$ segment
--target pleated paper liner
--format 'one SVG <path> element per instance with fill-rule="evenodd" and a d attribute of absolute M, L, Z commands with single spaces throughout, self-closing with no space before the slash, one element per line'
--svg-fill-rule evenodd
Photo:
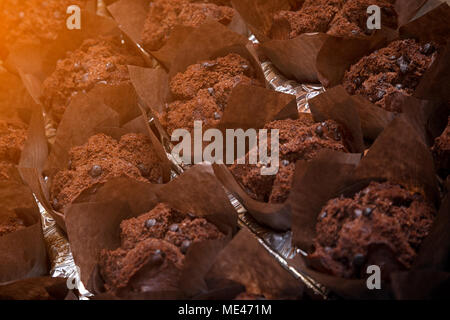
<path fill-rule="evenodd" d="M 116 294 L 121 298 L 127 299 L 160 298 L 173 298 L 192 297 L 208 289 L 203 276 L 208 271 L 216 256 L 231 239 L 237 230 L 236 213 L 220 183 L 215 177 L 210 166 L 199 165 L 192 168 L 187 172 L 165 185 L 156 185 L 140 183 L 126 178 L 113 179 L 97 189 L 95 194 L 86 192 L 73 204 L 67 209 L 67 230 L 75 260 L 81 271 L 81 279 L 94 294 L 101 294 L 101 279 L 98 274 L 98 265 L 99 254 L 102 249 L 114 249 L 120 245 L 120 221 L 146 213 L 159 203 L 165 203 L 177 210 L 184 213 L 190 213 L 198 217 L 203 217 L 215 225 L 227 236 L 223 239 L 203 241 L 192 245 L 188 251 L 184 261 L 178 289 L 174 292 L 161 292 L 144 293 L 137 295 L 128 288 L 124 288 Z M 93 240 L 87 243 L 86 238 Z M 138 287 L 139 282 L 132 285 Z"/>
<path fill-rule="evenodd" d="M 66 111 L 58 128 L 54 145 L 49 153 L 45 136 L 34 134 L 33 152 L 24 161 L 28 162 L 30 168 L 26 170 L 27 177 L 26 179 L 42 206 L 53 216 L 60 227 L 65 230 L 64 212 L 57 212 L 50 203 L 50 191 L 53 176 L 56 172 L 66 169 L 69 159 L 69 152 L 71 148 L 85 143 L 91 136 L 102 132 L 112 136 L 116 139 L 127 133 L 143 133 L 149 137 L 155 152 L 160 161 L 162 169 L 162 181 L 168 181 L 170 177 L 171 165 L 168 160 L 165 151 L 143 117 L 135 100 L 134 110 L 132 101 L 136 98 L 127 87 L 113 87 L 105 85 L 100 85 L 88 93 L 78 95 L 71 103 Z"/>
<path fill-rule="evenodd" d="M 63 278 L 41 277 L 37 277 L 35 278 L 25 279 L 9 283 L 4 285 L 0 285 L 0 300 L 64 300 L 68 295 L 69 291 L 66 284 L 67 280 Z"/>
<path fill-rule="evenodd" d="M 45 275 L 48 271 L 47 266 L 47 255 L 45 245 L 43 238 L 39 211 L 29 188 L 21 183 L 9 181 L 0 181 L 1 215 L 7 215 L 13 213 L 19 217 L 24 223 L 24 228 L 1 236 L 0 239 L 0 259 L 2 262 L 0 266 L 0 284 L 7 283 L 13 281 Z"/>

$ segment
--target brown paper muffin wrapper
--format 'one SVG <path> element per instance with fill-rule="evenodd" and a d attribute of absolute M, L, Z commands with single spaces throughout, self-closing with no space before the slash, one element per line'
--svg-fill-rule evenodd
<path fill-rule="evenodd" d="M 64 300 L 68 295 L 68 290 L 66 284 L 67 280 L 63 278 L 40 277 L 38 278 L 31 278 L 10 283 L 0 286 L 0 300 Z"/>
<path fill-rule="evenodd" d="M 292 276 L 287 270 L 282 267 L 279 263 L 263 246 L 255 236 L 248 229 L 242 229 L 217 257 L 212 267 L 207 276 L 208 282 L 211 287 L 218 286 L 226 282 L 223 279 L 243 285 L 247 293 L 255 296 L 259 296 L 268 299 L 293 299 L 302 297 L 305 288 L 303 284 Z M 231 295 L 224 299 L 232 299 L 236 297 L 236 292 L 229 291 Z"/>
<path fill-rule="evenodd" d="M 392 284 L 392 288 L 395 298 L 405 300 L 418 300 L 438 298 L 448 298 L 450 285 L 450 266 L 449 262 L 450 242 L 450 236 L 447 231 L 450 225 L 450 197 L 448 193 L 443 201 L 432 230 L 429 236 L 425 239 L 420 248 L 419 255 L 414 264 L 413 269 L 409 272 L 399 272 L 391 276 Z"/>
<path fill-rule="evenodd" d="M 274 13 L 283 10 L 289 10 L 290 6 L 288 0 L 265 1 L 261 0 L 233 0 L 233 5 L 246 22 L 249 28 L 262 43 L 261 48 L 265 54 L 286 77 L 302 82 L 312 83 L 325 80 L 320 76 L 321 71 L 317 63 L 319 58 L 330 62 L 330 65 L 342 64 L 344 60 L 357 61 L 361 57 L 383 43 L 387 39 L 395 36 L 395 32 L 387 28 L 383 28 L 373 36 L 359 39 L 352 39 L 332 36 L 322 33 L 306 33 L 289 40 L 275 40 L 269 38 L 269 31 L 272 27 Z M 426 0 L 416 0 L 412 1 L 398 0 L 395 5 L 399 18 L 400 25 L 410 20 Z M 340 45 L 339 51 L 322 52 L 322 47 L 331 45 Z M 278 30 L 283 37 L 287 38 L 286 30 Z M 343 46 L 351 48 L 351 50 L 342 50 Z M 338 57 L 340 52 L 346 57 Z"/>
<path fill-rule="evenodd" d="M 68 208 L 66 215 L 67 230 L 76 263 L 81 268 L 81 280 L 86 283 L 91 291 L 97 294 L 102 294 L 102 281 L 99 276 L 97 267 L 100 250 L 105 249 L 114 250 L 120 245 L 120 224 L 122 220 L 137 216 L 149 211 L 157 204 L 163 202 L 180 211 L 192 213 L 197 216 L 206 218 L 228 236 L 224 239 L 194 243 L 186 255 L 179 285 L 179 292 L 157 292 L 137 295 L 126 289 L 121 292 L 120 298 L 129 299 L 159 299 L 187 297 L 192 297 L 207 290 L 207 286 L 204 278 L 206 273 L 210 268 L 216 256 L 231 238 L 236 231 L 237 225 L 236 213 L 219 181 L 215 177 L 211 167 L 207 165 L 198 165 L 166 185 L 156 185 L 140 183 L 126 178 L 118 178 L 110 181 L 98 188 L 94 195 L 87 192 Z"/>
<path fill-rule="evenodd" d="M 291 228 L 290 199 L 295 200 L 294 194 L 291 194 L 286 202 L 282 204 L 265 203 L 252 199 L 239 184 L 225 165 L 214 165 L 214 169 L 218 177 L 227 189 L 248 211 L 250 215 L 260 223 L 279 231 L 285 231 Z M 360 121 L 356 110 L 344 100 L 340 99 L 340 108 L 330 108 L 330 103 L 326 100 L 322 100 L 318 103 L 310 104 L 314 121 L 319 122 L 331 119 L 335 120 L 345 126 L 351 134 L 352 139 L 348 142 L 350 146 L 351 152 L 360 153 L 364 152 L 364 145 Z M 258 105 L 259 113 L 267 116 L 260 122 L 255 122 L 255 113 L 251 107 L 247 106 L 248 113 L 236 112 L 233 114 L 239 114 L 239 124 L 245 128 L 262 128 L 264 124 L 274 120 L 278 120 L 298 117 L 298 112 L 284 113 L 282 118 L 273 110 L 283 110 L 283 103 L 277 104 L 271 103 Z M 253 100 L 250 96 L 251 92 L 247 91 L 248 97 L 246 100 L 241 97 L 241 101 L 246 103 Z M 303 166 L 296 166 L 296 176 L 302 174 Z M 260 99 L 264 96 L 259 96 L 259 101 L 270 101 L 268 98 Z M 280 93 L 270 93 L 275 95 Z M 233 94 L 239 91 L 235 90 Z"/>
<path fill-rule="evenodd" d="M 44 208 L 51 214 L 61 228 L 65 230 L 64 213 L 55 211 L 50 203 L 50 195 L 49 191 L 52 181 L 54 173 L 67 168 L 70 148 L 84 144 L 93 134 L 104 133 L 116 139 L 127 133 L 142 133 L 148 135 L 163 168 L 163 181 L 168 181 L 170 177 L 171 164 L 168 160 L 165 151 L 149 126 L 139 107 L 135 92 L 128 86 L 109 86 L 100 84 L 86 94 L 81 94 L 74 98 L 66 111 L 58 128 L 55 141 L 50 152 L 47 145 L 47 141 L 43 131 L 42 123 L 31 128 L 33 135 L 32 151 L 24 157 L 21 172 L 27 182 Z M 139 115 L 130 122 L 128 118 Z"/>
<path fill-rule="evenodd" d="M 359 191 L 373 181 L 389 181 L 403 186 L 412 192 L 418 192 L 424 195 L 429 202 L 437 206 L 439 205 L 436 179 L 433 168 L 433 160 L 430 152 L 417 130 L 411 123 L 406 116 L 401 116 L 392 121 L 382 134 L 377 139 L 365 157 L 359 162 L 348 163 L 342 154 L 333 156 L 319 157 L 308 164 L 302 177 L 295 181 L 301 188 L 295 199 L 291 204 L 293 220 L 293 243 L 306 253 L 311 250 L 315 233 L 315 224 L 321 209 L 328 201 L 342 194 L 351 195 Z M 367 290 L 365 280 L 352 280 L 335 277 L 311 269 L 307 256 L 298 255 L 291 263 L 303 273 L 311 277 L 341 297 L 354 299 L 377 298 L 391 298 L 391 288 L 389 283 L 382 283 L 383 290 Z M 446 209 L 442 209 L 435 221 L 435 226 L 423 243 L 424 247 L 419 251 L 416 262 L 425 261 L 435 253 L 431 250 L 424 252 L 425 248 L 430 248 L 431 240 L 434 250 L 442 244 L 448 248 L 448 237 L 442 235 L 440 228 L 448 222 L 448 214 Z M 395 263 L 395 256 L 390 251 L 386 251 L 384 256 L 388 267 L 390 263 Z M 447 252 L 436 255 L 437 259 L 442 262 Z M 431 259 L 433 268 L 439 267 L 439 263 Z M 419 266 L 413 266 L 413 271 Z M 326 186 L 321 182 L 327 181 Z M 293 188 L 295 193 L 299 189 Z"/>
<path fill-rule="evenodd" d="M 149 59 L 150 55 L 161 63 L 165 68 L 169 70 L 174 62 L 176 62 L 174 53 L 176 53 L 186 40 L 190 33 L 197 29 L 193 27 L 176 26 L 172 31 L 170 37 L 166 43 L 161 49 L 154 51 L 146 52 L 142 43 L 142 35 L 149 8 L 149 2 L 145 0 L 120 0 L 108 6 L 108 11 L 117 22 L 122 31 L 129 37 L 142 52 L 146 59 Z M 248 31 L 244 22 L 237 12 L 230 24 L 223 27 L 245 36 L 247 35 Z M 211 20 L 210 22 L 215 22 Z"/>
<path fill-rule="evenodd" d="M 0 284 L 22 279 L 36 277 L 46 274 L 48 270 L 47 261 L 47 256 L 41 228 L 40 214 L 29 188 L 21 183 L 9 181 L 0 181 L 0 201 L 1 207 L 0 214 L 3 215 L 13 212 L 25 222 L 25 228 L 9 233 L 0 237 L 0 269 Z"/>
<path fill-rule="evenodd" d="M 449 97 L 448 79 L 450 68 L 450 45 L 445 43 L 449 30 L 446 20 L 450 19 L 450 6 L 444 3 L 400 28 L 400 38 L 412 38 L 422 41 L 433 41 L 443 44 L 439 55 L 424 75 L 415 91 L 413 97 L 398 94 L 392 98 L 391 104 L 403 106 L 403 112 L 415 118 L 414 111 L 424 117 L 423 121 L 431 120 L 427 129 L 435 134 L 427 137 L 428 141 L 436 136 L 435 122 L 439 120 L 439 115 L 447 109 L 444 104 L 439 105 L 439 101 L 448 101 Z M 360 95 L 350 96 L 343 87 L 339 85 L 342 81 L 346 71 L 354 61 L 344 56 L 348 52 L 353 52 L 353 46 L 337 41 L 329 41 L 322 49 L 317 59 L 317 65 L 320 72 L 321 82 L 329 87 L 337 86 L 309 102 L 313 104 L 319 100 L 326 99 L 337 108 L 339 99 L 343 96 L 358 110 L 365 138 L 373 141 L 393 119 L 397 115 L 379 107 Z M 325 58 L 334 54 L 334 59 Z"/>
<path fill-rule="evenodd" d="M 12 169 L 8 179 L 0 181 L 0 215 L 7 215 L 13 211 L 25 224 L 25 228 L 14 232 L 9 233 L 0 237 L 0 276 L 0 283 L 8 282 L 22 279 L 41 276 L 46 274 L 48 269 L 47 260 L 47 255 L 42 233 L 40 215 L 32 193 L 26 184 L 27 180 L 22 171 L 23 166 L 32 166 L 25 158 L 32 158 L 35 139 L 39 136 L 39 130 L 43 129 L 41 113 L 37 110 L 33 110 L 36 106 L 27 104 L 25 110 L 31 114 L 28 125 L 29 127 L 27 137 L 21 155 L 20 164 Z"/>

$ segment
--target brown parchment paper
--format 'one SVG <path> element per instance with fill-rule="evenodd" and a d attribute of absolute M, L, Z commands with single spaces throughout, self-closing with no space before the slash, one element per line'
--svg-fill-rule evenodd
<path fill-rule="evenodd" d="M 141 50 L 145 52 L 142 43 L 142 33 L 144 29 L 144 25 L 148 14 L 149 2 L 145 0 L 120 0 L 108 6 L 108 10 L 116 21 L 121 29 Z M 193 27 L 176 26 L 172 31 L 169 39 L 163 47 L 157 51 L 152 51 L 148 52 L 162 64 L 166 69 L 170 69 L 175 60 L 174 52 L 178 51 L 190 33 L 197 29 Z M 238 13 L 236 14 L 230 24 L 223 27 L 246 36 L 247 34 L 247 29 L 244 22 Z"/>
<path fill-rule="evenodd" d="M 25 222 L 26 228 L 4 235 L 0 237 L 0 284 L 12 281 L 17 280 L 45 275 L 48 271 L 46 251 L 41 228 L 40 214 L 29 188 L 21 183 L 9 181 L 0 181 L 0 215 L 7 215 L 13 212 Z"/>
<path fill-rule="evenodd" d="M 111 134 L 114 138 L 119 138 L 124 134 L 132 132 L 138 132 L 146 134 L 150 137 L 155 151 L 161 162 L 163 169 L 163 180 L 167 182 L 170 178 L 170 164 L 163 148 L 154 134 L 150 129 L 136 101 L 135 105 L 131 104 L 136 95 L 132 89 L 126 86 L 111 86 L 99 85 L 88 93 L 78 95 L 72 101 L 66 111 L 58 128 L 55 141 L 49 153 L 46 138 L 42 131 L 42 125 L 33 129 L 33 141 L 31 151 L 22 159 L 24 168 L 21 168 L 21 172 L 44 208 L 53 216 L 59 226 L 65 229 L 64 212 L 56 212 L 50 204 L 49 191 L 53 176 L 57 171 L 67 168 L 70 148 L 84 144 L 92 135 L 99 133 Z M 130 121 L 124 122 L 134 114 L 141 115 Z"/>
<path fill-rule="evenodd" d="M 157 293 L 137 296 L 125 291 L 121 297 L 137 299 L 150 298 L 164 298 L 178 296 L 189 297 L 207 290 L 204 276 L 213 262 L 215 257 L 231 238 L 237 229 L 236 213 L 219 181 L 215 177 L 210 165 L 198 165 L 166 185 L 156 185 L 139 183 L 127 178 L 119 178 L 111 180 L 99 188 L 95 194 L 78 199 L 87 202 L 71 204 L 66 213 L 67 230 L 76 263 L 81 268 L 81 278 L 84 283 L 91 284 L 91 290 L 101 290 L 101 280 L 99 284 L 97 265 L 100 251 L 104 249 L 116 249 L 120 244 L 120 221 L 137 216 L 151 210 L 157 203 L 164 202 L 178 210 L 185 212 L 191 212 L 197 216 L 205 218 L 216 225 L 220 230 L 228 235 L 226 239 L 209 241 L 193 244 L 186 255 L 180 283 L 180 292 L 168 293 Z"/>
<path fill-rule="evenodd" d="M 450 235 L 447 231 L 450 226 L 450 198 L 448 194 L 443 201 L 439 212 L 437 216 L 430 235 L 426 238 L 421 246 L 418 256 L 411 271 L 395 273 L 391 276 L 392 280 L 392 287 L 395 298 L 403 300 L 409 299 L 417 300 L 443 298 L 449 298 L 450 278 Z"/>
<path fill-rule="evenodd" d="M 320 159 L 313 160 L 308 166 L 301 180 L 297 180 L 306 191 L 295 200 L 296 204 L 292 205 L 294 244 L 306 252 L 311 249 L 312 241 L 315 235 L 315 221 L 321 209 L 327 201 L 342 194 L 350 195 L 362 189 L 371 181 L 389 181 L 400 184 L 412 191 L 420 192 L 426 196 L 428 200 L 438 206 L 436 184 L 436 180 L 433 170 L 433 164 L 431 155 L 421 136 L 408 120 L 407 116 L 401 116 L 392 121 L 355 168 L 354 164 L 350 167 L 344 163 L 340 162 L 340 157 L 332 156 L 325 157 L 328 165 L 320 166 Z M 342 297 L 355 299 L 376 298 L 386 299 L 392 296 L 390 284 L 383 281 L 382 286 L 383 290 L 367 290 L 365 280 L 348 280 L 320 273 L 314 270 L 309 266 L 307 256 L 297 255 L 292 262 L 301 272 L 311 277 L 337 294 Z M 322 179 L 317 176 L 326 171 L 333 166 L 337 166 L 334 171 L 342 174 L 339 180 L 339 174 L 333 177 L 331 186 L 324 188 Z M 424 246 L 430 248 L 426 241 L 433 241 L 433 250 L 439 246 L 438 240 L 428 240 L 438 238 L 448 242 L 448 239 L 437 234 L 440 223 L 438 218 L 435 222 L 435 228 L 424 242 Z M 395 263 L 395 257 L 389 252 L 384 252 L 387 263 Z M 423 261 L 421 257 L 425 252 L 420 250 L 416 261 Z M 428 251 L 427 255 L 432 255 L 432 251 Z M 315 190 L 310 193 L 309 195 L 307 190 Z M 311 200 L 313 196 L 317 201 Z"/>
<path fill-rule="evenodd" d="M 64 300 L 68 293 L 66 282 L 67 280 L 63 278 L 41 277 L 37 278 L 32 278 L 9 283 L 0 287 L 0 300 Z"/>
<path fill-rule="evenodd" d="M 337 62 L 341 63 L 345 60 L 351 60 L 355 61 L 373 48 L 379 45 L 384 39 L 393 37 L 393 30 L 383 27 L 375 36 L 358 39 L 351 39 L 332 36 L 322 33 L 305 33 L 293 39 L 285 40 L 269 39 L 269 32 L 273 23 L 273 17 L 276 12 L 290 9 L 288 0 L 265 1 L 261 0 L 232 0 L 233 5 L 247 23 L 250 29 L 256 36 L 261 43 L 261 49 L 265 54 L 286 77 L 302 82 L 316 82 L 325 80 L 319 75 L 324 71 L 315 64 L 321 55 L 324 60 L 334 61 L 329 64 L 334 66 Z M 416 0 L 412 1 L 398 0 L 395 5 L 399 18 L 400 25 L 410 20 L 426 0 Z M 280 25 L 277 31 L 279 39 L 287 39 L 287 29 Z M 324 45 L 335 47 L 340 44 L 339 51 L 330 51 L 326 54 L 321 52 Z M 347 46 L 353 50 L 344 50 Z M 346 58 L 340 57 L 341 54 Z"/>
<path fill-rule="evenodd" d="M 223 283 L 223 279 L 229 280 L 244 285 L 247 293 L 269 299 L 290 299 L 302 297 L 304 285 L 296 279 L 275 260 L 259 242 L 258 239 L 249 231 L 243 228 L 218 256 L 207 276 L 210 283 Z M 234 299 L 232 296 L 227 299 Z"/>

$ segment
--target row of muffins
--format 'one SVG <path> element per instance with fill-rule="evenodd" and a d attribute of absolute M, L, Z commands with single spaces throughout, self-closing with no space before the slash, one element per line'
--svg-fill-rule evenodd
<path fill-rule="evenodd" d="M 211 121 L 213 127 L 221 117 L 221 113 L 225 109 L 231 89 L 243 80 L 251 83 L 248 61 L 237 55 L 229 55 L 213 60 L 203 61 L 188 68 L 186 72 L 178 74 L 172 79 L 171 88 L 172 92 L 178 99 L 163 116 L 162 122 L 170 133 L 170 125 L 174 128 L 189 128 L 192 120 L 204 120 Z M 315 150 L 327 148 L 335 150 L 349 151 L 345 144 L 346 130 L 334 121 L 315 123 L 309 120 L 284 120 L 268 124 L 266 128 L 279 128 L 285 138 L 282 142 L 282 149 L 285 155 L 281 166 L 285 166 L 273 181 L 258 181 L 262 178 L 253 172 L 236 175 L 238 180 L 258 199 L 267 201 L 282 202 L 286 199 L 292 181 L 293 163 L 298 160 L 307 160 L 312 158 Z M 116 150 L 119 143 L 119 150 L 138 143 L 139 138 L 132 137 L 120 146 L 122 141 L 114 142 L 108 136 L 100 135 L 92 137 L 93 145 L 87 144 L 70 151 L 73 159 L 57 180 L 62 182 L 63 187 L 54 185 L 53 200 L 59 197 L 70 200 L 57 200 L 52 203 L 56 210 L 69 203 L 80 193 L 94 184 L 123 174 L 129 170 L 136 179 L 149 176 L 147 165 L 133 159 L 141 155 L 132 154 L 131 159 Z M 80 48 L 80 54 L 69 55 L 65 61 L 61 61 L 48 84 L 54 81 L 53 89 L 49 88 L 47 98 L 62 83 L 72 80 L 67 75 L 66 66 L 75 81 L 66 85 L 69 89 L 64 96 L 64 104 L 73 92 L 89 90 L 90 76 L 98 76 L 93 82 L 107 81 L 109 76 L 105 76 L 103 71 L 114 72 L 117 64 L 123 66 L 129 63 L 120 51 L 102 53 L 96 53 L 96 49 L 103 52 L 104 42 L 97 46 L 97 42 L 88 41 L 84 48 Z M 404 52 L 394 46 L 394 50 L 401 51 L 399 56 L 404 57 L 399 66 L 398 57 L 390 67 L 393 73 L 404 74 L 405 64 L 415 77 L 420 78 L 433 59 L 427 57 L 436 53 L 434 44 L 412 45 L 413 57 L 406 50 L 411 48 L 405 43 L 403 47 Z M 115 164 L 123 161 L 134 164 L 129 168 L 116 170 L 107 166 L 111 163 Z M 362 61 L 361 66 L 350 69 L 348 74 L 349 82 L 355 83 L 350 73 L 359 74 L 366 69 Z M 121 69 L 122 76 L 118 73 L 119 81 L 128 81 L 125 69 Z M 100 151 L 107 150 L 107 155 L 99 155 L 97 145 L 101 146 L 104 141 L 108 148 L 99 148 Z M 435 147 L 435 153 L 444 155 L 443 159 L 448 159 L 448 154 Z M 75 186 L 71 183 L 78 175 L 82 183 Z M 438 141 L 445 150 L 446 144 L 441 142 L 448 136 L 444 134 Z M 418 72 L 416 70 L 417 61 L 426 65 Z M 184 105 L 186 112 L 170 112 Z M 97 64 L 101 71 L 97 72 L 97 66 L 84 65 L 84 61 Z M 108 159 L 108 165 L 102 165 L 103 158 Z M 142 158 L 153 158 L 144 152 Z M 391 51 L 382 53 L 383 57 L 389 55 Z M 366 79 L 356 81 L 363 85 Z M 93 60 L 97 54 L 103 58 Z M 426 57 L 415 58 L 419 53 Z M 388 79 L 389 83 L 401 81 Z M 217 75 L 217 83 L 211 75 Z M 413 85 L 405 81 L 405 87 Z M 132 147 L 133 154 L 139 148 Z M 147 179 L 154 183 L 157 179 Z M 198 84 L 195 76 L 200 77 Z M 150 148 L 147 141 L 146 151 Z M 387 186 L 390 190 L 396 186 Z M 395 46 L 403 45 L 396 42 Z M 66 191 L 70 196 L 63 195 Z M 67 190 L 60 195 L 63 189 Z M 427 233 L 423 232 L 421 238 Z M 210 111 L 209 105 L 213 106 Z M 430 224 L 428 219 L 427 228 Z M 395 86 L 399 90 L 403 89 Z"/>

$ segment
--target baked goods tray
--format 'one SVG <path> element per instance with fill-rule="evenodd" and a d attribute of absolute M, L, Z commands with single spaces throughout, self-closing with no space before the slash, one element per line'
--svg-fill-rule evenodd
<path fill-rule="evenodd" d="M 229 194 L 230 201 L 238 213 L 238 222 L 240 227 L 248 229 L 258 240 L 274 259 L 294 277 L 303 282 L 312 293 L 324 299 L 329 298 L 329 290 L 307 275 L 290 265 L 289 260 L 299 254 L 306 254 L 292 245 L 292 235 L 290 231 L 283 233 L 278 233 L 259 224 L 233 196 Z M 36 199 L 40 210 L 44 237 L 51 263 L 50 276 L 66 278 L 70 281 L 78 281 L 79 298 L 85 300 L 92 296 L 85 288 L 81 282 L 78 268 L 75 263 L 67 238 L 57 225 L 55 221 Z M 321 85 L 313 84 L 301 84 L 287 79 L 268 61 L 264 61 L 262 66 L 266 79 L 272 89 L 279 92 L 295 95 L 299 112 L 309 112 L 308 100 L 325 91 Z M 50 143 L 54 140 L 56 133 L 51 120 L 44 114 L 46 121 L 46 133 Z M 99 15 L 108 15 L 103 0 L 98 0 L 97 10 Z M 175 163 L 178 172 L 173 174 L 173 178 L 182 172 L 181 166 Z M 258 42 L 253 35 L 248 38 L 254 43 Z M 152 125 L 152 119 L 148 120 Z M 168 156 L 172 158 L 169 151 Z"/>

